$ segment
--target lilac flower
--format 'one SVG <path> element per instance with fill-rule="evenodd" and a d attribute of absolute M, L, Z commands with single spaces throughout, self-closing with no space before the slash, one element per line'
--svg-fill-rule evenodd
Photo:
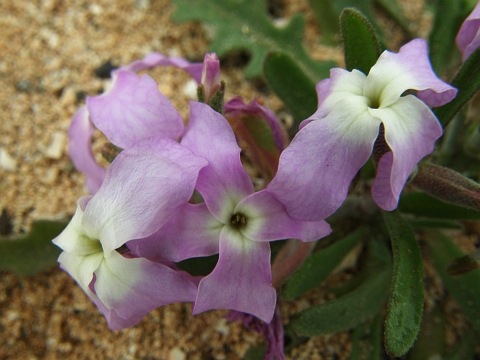
<path fill-rule="evenodd" d="M 147 237 L 158 230 L 178 208 L 189 200 L 193 191 L 200 169 L 206 165 L 206 161 L 194 155 L 188 150 L 174 141 L 164 137 L 145 138 L 123 152 L 113 161 L 106 173 L 105 179 L 95 195 L 83 197 L 79 200 L 76 213 L 67 227 L 53 242 L 64 250 L 59 257 L 60 266 L 73 277 L 106 317 L 110 327 L 116 329 L 133 326 L 140 321 L 143 316 L 156 307 L 179 301 L 194 301 L 196 296 L 196 287 L 188 274 L 177 271 L 161 263 L 155 263 L 143 258 L 122 256 L 121 249 L 130 240 Z"/>
<path fill-rule="evenodd" d="M 384 52 L 366 76 L 358 70 L 348 71 L 337 68 L 330 70 L 331 77 L 316 84 L 320 108 L 302 124 L 302 128 L 289 146 L 282 153 L 277 174 L 266 189 L 285 205 L 294 219 L 309 220 L 324 219 L 333 213 L 341 204 L 347 195 L 349 185 L 355 175 L 369 158 L 376 140 L 384 146 L 377 168 L 377 175 L 372 187 L 373 200 L 384 210 L 392 210 L 396 208 L 400 192 L 413 169 L 422 158 L 433 151 L 434 143 L 442 134 L 442 127 L 428 106 L 440 106 L 452 100 L 457 90 L 435 77 L 427 56 L 427 43 L 422 39 L 416 39 L 403 46 L 398 53 Z M 404 93 L 409 90 L 417 90 L 416 95 Z"/>
<path fill-rule="evenodd" d="M 99 96 L 87 97 L 86 106 L 78 110 L 74 116 L 68 133 L 70 141 L 69 146 L 70 157 L 78 170 L 86 174 L 86 183 L 88 191 L 93 194 L 98 190 L 105 175 L 105 169 L 98 165 L 92 153 L 90 144 L 93 131 L 93 124 L 104 133 L 110 142 L 119 147 L 125 149 L 130 147 L 136 142 L 144 138 L 152 136 L 164 136 L 173 140 L 178 139 L 184 130 L 183 119 L 171 103 L 158 89 L 157 83 L 147 75 L 138 76 L 135 72 L 156 66 L 169 65 L 183 69 L 191 74 L 196 81 L 200 83 L 202 67 L 201 63 L 192 64 L 183 59 L 175 57 L 166 57 L 157 53 L 148 54 L 144 59 L 132 63 L 112 72 L 112 84 L 110 89 Z"/>
<path fill-rule="evenodd" d="M 465 61 L 476 49 L 480 47 L 480 2 L 478 2 L 476 6 L 469 16 L 465 20 L 462 25 L 457 35 L 456 39 L 456 43 L 463 55 L 462 60 Z"/>
<path fill-rule="evenodd" d="M 193 311 L 194 315 L 212 309 L 231 309 L 252 314 L 268 323 L 272 320 L 276 301 L 276 293 L 272 285 L 269 241 L 291 238 L 296 238 L 306 241 L 314 241 L 328 234 L 331 230 L 325 221 L 305 222 L 290 219 L 282 204 L 266 191 L 254 192 L 252 183 L 240 160 L 240 151 L 233 132 L 225 118 L 203 103 L 190 102 L 191 111 L 189 123 L 181 143 L 196 155 L 207 159 L 208 163 L 200 172 L 196 188 L 203 197 L 204 202 L 196 205 L 186 204 L 180 208 L 160 230 L 147 239 L 132 242 L 131 249 L 136 254 L 158 262 L 167 259 L 178 261 L 192 257 L 205 256 L 219 253 L 219 260 L 214 270 L 200 281 Z"/>

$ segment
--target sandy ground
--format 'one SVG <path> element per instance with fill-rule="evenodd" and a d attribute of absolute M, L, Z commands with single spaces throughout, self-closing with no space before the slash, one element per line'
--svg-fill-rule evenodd
<path fill-rule="evenodd" d="M 208 40 L 199 24 L 174 24 L 169 20 L 173 8 L 167 0 L 129 0 L 92 2 L 80 0 L 17 0 L 0 2 L 0 180 L 0 209 L 10 213 L 13 234 L 27 232 L 33 219 L 57 219 L 73 215 L 77 198 L 86 194 L 83 175 L 75 171 L 68 157 L 66 133 L 73 113 L 83 102 L 84 96 L 101 93 L 109 81 L 95 76 L 94 70 L 109 60 L 116 65 L 126 64 L 153 51 L 186 57 L 193 61 L 201 61 L 208 47 Z M 103 317 L 69 276 L 56 268 L 29 278 L 23 278 L 7 272 L 0 272 L 0 359 L 166 359 L 171 360 L 194 359 L 241 359 L 248 348 L 263 341 L 258 335 L 246 330 L 239 323 L 227 324 L 224 311 L 215 311 L 193 317 L 190 305 L 177 304 L 153 311 L 136 328 L 113 332 L 109 330 Z M 224 79 L 227 83 L 227 98 L 241 94 L 248 102 L 260 94 L 267 106 L 288 119 L 280 101 L 255 82 L 246 82 L 242 76 L 242 70 L 230 56 L 222 68 Z M 289 356 L 295 359 L 347 359 L 350 348 L 348 332 L 308 341 Z M 159 83 L 160 90 L 171 99 L 185 118 L 188 113 L 187 96 L 184 90 L 190 78 L 179 70 L 163 68 L 149 72 Z M 306 41 L 309 50 L 316 58 L 333 57 L 341 64 L 341 52 L 322 47 L 317 40 L 319 32 L 305 1 L 281 1 L 284 15 L 302 10 L 307 17 Z M 411 9 L 410 14 L 419 25 L 428 21 L 428 17 L 420 17 L 421 12 Z M 301 300 L 286 312 L 308 306 L 308 300 Z M 100 147 L 102 141 L 97 135 L 96 142 Z M 392 36 L 392 42 L 398 41 L 398 37 Z M 407 5 L 417 3 L 404 1 Z"/>

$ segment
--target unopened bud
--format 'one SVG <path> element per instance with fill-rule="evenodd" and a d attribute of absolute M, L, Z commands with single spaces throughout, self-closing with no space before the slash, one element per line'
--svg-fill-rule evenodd
<path fill-rule="evenodd" d="M 217 91 L 221 89 L 220 78 L 220 63 L 218 57 L 215 53 L 207 53 L 204 58 L 203 65 L 201 85 L 203 89 L 203 95 L 206 103 L 208 103 L 215 93 Z"/>
<path fill-rule="evenodd" d="M 472 208 L 476 210 L 480 210 L 480 184 L 468 178 L 453 170 L 429 163 L 420 166 L 418 173 L 412 181 L 412 184 L 418 188 L 443 201 L 465 207 Z"/>
<path fill-rule="evenodd" d="M 207 104 L 219 113 L 223 114 L 224 106 L 224 98 L 225 84 L 220 79 L 220 63 L 218 57 L 215 53 L 209 53 L 204 57 L 201 83 L 199 86 L 197 93 L 199 101 Z"/>

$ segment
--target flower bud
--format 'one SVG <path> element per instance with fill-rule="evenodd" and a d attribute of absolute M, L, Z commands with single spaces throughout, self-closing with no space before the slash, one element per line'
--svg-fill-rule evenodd
<path fill-rule="evenodd" d="M 204 99 L 203 99 L 205 103 L 209 103 L 212 98 L 217 91 L 221 90 L 220 75 L 220 63 L 218 57 L 215 53 L 209 53 L 205 55 L 203 63 L 202 78 L 201 82 L 202 92 Z"/>

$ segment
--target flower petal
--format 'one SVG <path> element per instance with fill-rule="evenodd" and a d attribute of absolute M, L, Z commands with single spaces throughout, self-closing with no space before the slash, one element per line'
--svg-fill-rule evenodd
<path fill-rule="evenodd" d="M 326 117 L 333 109 L 337 102 L 346 98 L 350 98 L 358 96 L 363 96 L 363 88 L 365 83 L 366 77 L 363 73 L 355 69 L 350 72 L 344 69 L 338 68 L 334 68 L 330 70 L 330 78 L 321 81 L 317 83 L 316 88 L 318 103 L 318 109 L 311 117 L 303 121 L 300 125 L 300 129 L 301 129 L 311 122 Z"/>
<path fill-rule="evenodd" d="M 95 272 L 99 267 L 104 259 L 102 251 L 97 252 L 84 256 L 64 251 L 60 255 L 58 259 L 61 268 L 67 272 L 82 288 L 90 297 L 88 287 L 92 280 Z"/>
<path fill-rule="evenodd" d="M 200 281 L 198 293 L 192 314 L 196 314 L 213 309 L 231 309 L 251 314 L 268 323 L 272 320 L 276 302 L 276 292 L 272 285 L 272 277 L 270 263 L 270 247 L 268 243 L 259 243 L 248 240 L 237 231 L 225 225 L 220 236 L 220 246 L 219 259 L 215 268 L 211 273 Z"/>
<path fill-rule="evenodd" d="M 254 191 L 252 183 L 240 160 L 240 149 L 237 144 L 234 134 L 227 120 L 221 115 L 213 110 L 207 105 L 196 102 L 190 102 L 190 116 L 189 123 L 181 144 L 188 148 L 196 155 L 206 158 L 210 164 L 201 170 L 196 188 L 202 195 L 210 211 L 219 221 L 225 223 L 229 220 L 235 206 L 241 199 Z"/>
<path fill-rule="evenodd" d="M 414 39 L 400 48 L 399 53 L 393 53 L 388 51 L 384 51 L 376 63 L 371 69 L 366 79 L 364 94 L 371 99 L 378 99 L 379 107 L 388 107 L 398 99 L 407 90 L 418 90 L 417 97 L 424 101 L 428 106 L 440 106 L 445 104 L 452 100 L 456 94 L 456 89 L 439 79 L 434 73 L 428 58 L 427 44 L 424 39 Z"/>
<path fill-rule="evenodd" d="M 120 68 L 122 70 L 126 70 L 136 72 L 147 69 L 159 66 L 173 66 L 177 68 L 181 69 L 189 73 L 194 79 L 200 85 L 202 73 L 203 63 L 189 63 L 186 59 L 179 57 L 174 56 L 168 57 L 162 54 L 153 52 L 147 55 L 141 60 L 138 60 L 131 63 Z"/>
<path fill-rule="evenodd" d="M 478 27 L 478 31 L 475 37 L 472 41 L 466 48 L 464 53 L 463 54 L 463 61 L 466 61 L 469 56 L 477 49 L 480 47 L 480 18 L 478 21 L 479 25 L 476 27 Z"/>
<path fill-rule="evenodd" d="M 131 146 L 140 139 L 152 136 L 165 136 L 175 140 L 183 133 L 183 121 L 180 115 L 168 99 L 159 91 L 156 83 L 152 78 L 145 74 L 140 77 L 133 72 L 124 70 L 117 70 L 112 74 L 113 80 L 112 86 L 108 91 L 101 95 L 93 97 L 87 97 L 86 101 L 91 120 L 97 128 L 101 130 L 113 144 L 125 149 Z"/>
<path fill-rule="evenodd" d="M 292 142 L 282 153 L 277 174 L 267 188 L 281 202 L 285 205 L 290 216 L 296 220 L 313 221 L 324 219 L 336 211 L 347 196 L 348 188 L 352 179 L 361 167 L 369 158 L 379 130 L 380 121 L 369 114 L 367 110 L 366 99 L 358 96 L 350 96 L 338 101 L 331 112 L 325 118 L 312 122 L 303 128 L 295 137 Z"/>
<path fill-rule="evenodd" d="M 94 129 L 90 122 L 87 108 L 83 105 L 74 115 L 68 133 L 69 143 L 68 147 L 70 157 L 76 169 L 86 175 L 86 187 L 90 194 L 94 194 L 100 186 L 105 176 L 106 170 L 96 162 L 91 146 L 91 140 Z"/>
<path fill-rule="evenodd" d="M 372 194 L 376 203 L 384 210 L 394 210 L 397 206 L 398 198 L 410 174 L 420 160 L 434 150 L 434 143 L 442 134 L 442 127 L 432 112 L 423 102 L 411 95 L 399 99 L 396 103 L 385 109 L 369 109 L 372 115 L 381 119 L 385 127 L 385 140 L 392 151 L 385 154 L 381 159 L 378 166 L 377 175 L 372 187 Z"/>
<path fill-rule="evenodd" d="M 331 227 L 324 221 L 301 221 L 292 219 L 287 213 L 284 205 L 278 201 L 275 197 L 265 190 L 262 190 L 251 195 L 241 201 L 235 209 L 235 213 L 241 213 L 245 215 L 247 219 L 247 226 L 241 230 L 242 234 L 248 238 L 255 241 L 266 241 L 279 240 L 291 238 L 299 239 L 303 241 L 315 241 L 331 233 Z"/>
<path fill-rule="evenodd" d="M 480 3 L 479 1 L 474 9 L 465 20 L 462 25 L 457 35 L 456 40 L 457 45 L 463 55 L 463 62 L 470 56 L 472 52 L 480 46 Z"/>
<path fill-rule="evenodd" d="M 96 277 L 94 285 L 95 291 L 99 298 L 107 309 L 113 309 L 122 318 L 127 319 L 136 315 L 145 315 L 152 310 L 158 307 L 175 302 L 189 302 L 194 301 L 196 294 L 196 288 L 187 273 L 176 271 L 164 265 L 141 258 L 125 258 L 114 250 L 102 263 L 95 273 Z"/>
<path fill-rule="evenodd" d="M 174 141 L 163 137 L 155 137 L 142 140 L 130 148 L 121 152 L 108 169 L 105 180 L 96 195 L 91 199 L 86 208 L 82 222 L 85 234 L 91 238 L 99 238 L 106 254 L 122 245 L 127 241 L 147 237 L 154 233 L 164 224 L 177 208 L 187 202 L 191 197 L 200 169 L 207 164 L 205 160 L 192 154 L 191 152 Z"/>
<path fill-rule="evenodd" d="M 209 211 L 205 203 L 195 205 L 189 204 L 182 205 L 157 232 L 144 239 L 129 241 L 127 245 L 132 252 L 138 256 L 157 262 L 171 261 L 178 262 L 189 258 L 207 256 L 218 253 L 220 231 L 224 225 L 214 218 Z"/>
<path fill-rule="evenodd" d="M 91 196 L 85 196 L 78 200 L 76 212 L 67 226 L 52 242 L 66 252 L 81 256 L 89 255 L 94 253 L 103 251 L 100 243 L 97 238 L 91 239 L 85 236 L 82 226 L 82 221 L 84 213 L 84 210 Z"/>
<path fill-rule="evenodd" d="M 109 327 L 112 330 L 120 330 L 132 327 L 136 325 L 144 318 L 145 314 L 135 314 L 129 318 L 125 319 L 119 316 L 117 312 L 113 309 L 108 309 L 101 301 L 96 294 L 92 292 L 92 296 L 89 296 L 90 298 L 101 312 L 102 312 L 106 319 Z"/>

